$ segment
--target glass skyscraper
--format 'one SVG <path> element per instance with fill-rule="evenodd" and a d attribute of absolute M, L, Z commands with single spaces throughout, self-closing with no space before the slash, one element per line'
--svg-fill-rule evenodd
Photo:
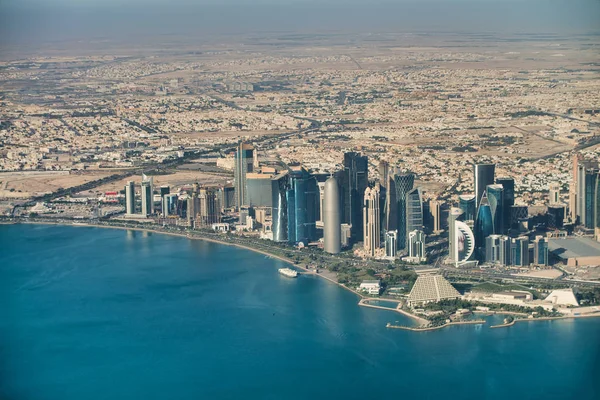
<path fill-rule="evenodd" d="M 301 242 L 306 244 L 317 239 L 316 225 L 319 202 L 319 192 L 316 179 L 312 176 L 302 167 L 290 167 L 289 175 L 290 177 L 290 187 L 287 192 L 288 239 L 289 243 L 297 243 Z"/>
<path fill-rule="evenodd" d="M 581 223 L 588 229 L 593 229 L 595 226 L 596 202 L 596 190 L 598 175 L 598 169 L 589 169 L 585 171 L 585 193 L 584 191 L 585 198 L 583 204 L 585 210 L 583 214 Z"/>
<path fill-rule="evenodd" d="M 408 242 L 408 233 L 417 230 L 422 231 L 424 226 L 423 206 L 422 197 L 421 193 L 420 188 L 414 188 L 407 194 L 406 203 L 406 232 L 407 244 Z"/>
<path fill-rule="evenodd" d="M 464 220 L 470 220 L 474 221 L 476 216 L 476 208 L 475 195 L 459 195 L 459 207 L 464 213 Z"/>
<path fill-rule="evenodd" d="M 477 249 L 479 249 L 480 254 L 478 255 L 483 256 L 483 250 L 485 246 L 485 238 L 494 233 L 493 220 L 492 211 L 488 200 L 484 191 L 484 195 L 482 198 L 478 209 L 478 213 L 477 218 L 475 224 L 475 230 L 474 234 L 475 238 L 475 245 Z"/>
<path fill-rule="evenodd" d="M 502 234 L 504 231 L 504 210 L 505 212 L 504 203 L 504 190 L 503 186 L 498 184 L 488 185 L 486 193 L 491 208 L 492 218 L 494 229 L 494 234 Z"/>
<path fill-rule="evenodd" d="M 515 189 L 514 178 L 502 177 L 504 178 L 496 178 L 496 184 L 502 185 L 504 190 L 503 195 L 503 205 L 502 209 L 503 217 L 503 225 L 504 233 L 508 232 L 511 224 L 511 208 L 514 204 L 515 200 L 514 187 Z"/>
<path fill-rule="evenodd" d="M 273 240 L 278 242 L 287 241 L 288 237 L 288 216 L 287 193 L 289 186 L 289 179 L 288 172 L 286 171 L 275 176 L 271 179 L 273 203 L 272 214 L 272 228 Z"/>
<path fill-rule="evenodd" d="M 494 184 L 495 168 L 495 164 L 475 164 L 474 167 L 474 191 L 476 198 L 476 208 L 479 207 L 480 202 L 483 195 L 488 185 Z"/>
<path fill-rule="evenodd" d="M 246 178 L 247 173 L 250 173 L 254 171 L 254 150 L 253 146 L 241 142 L 238 147 L 235 157 L 234 181 L 236 200 L 236 207 L 240 208 L 243 205 L 248 205 L 247 183 Z"/>
<path fill-rule="evenodd" d="M 340 186 L 342 201 L 342 222 L 351 225 L 352 238 L 356 241 L 362 240 L 363 232 L 363 215 L 362 208 L 364 193 L 368 185 L 368 157 L 355 152 L 349 152 L 344 154 L 344 170 L 334 174 Z"/>
<path fill-rule="evenodd" d="M 406 228 L 407 224 L 406 217 L 406 211 L 407 195 L 413 188 L 415 177 L 411 172 L 407 174 L 395 174 L 393 178 L 396 193 L 397 215 L 397 223 L 396 228 L 398 232 L 398 238 L 397 242 L 400 250 L 405 248 L 406 244 L 406 235 L 407 231 Z"/>

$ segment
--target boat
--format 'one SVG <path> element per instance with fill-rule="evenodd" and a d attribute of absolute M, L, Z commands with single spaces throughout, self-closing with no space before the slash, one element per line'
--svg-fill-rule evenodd
<path fill-rule="evenodd" d="M 295 278 L 298 276 L 298 272 L 292 269 L 288 268 L 281 268 L 278 270 L 280 274 L 281 274 L 288 277 Z"/>

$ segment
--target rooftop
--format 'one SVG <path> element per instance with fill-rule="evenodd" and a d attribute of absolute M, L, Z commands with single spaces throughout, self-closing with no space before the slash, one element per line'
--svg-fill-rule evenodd
<path fill-rule="evenodd" d="M 591 238 L 579 237 L 577 238 L 567 238 L 563 239 L 557 238 L 553 238 L 549 239 L 548 250 L 556 256 L 564 260 L 571 258 L 600 256 L 600 242 L 593 241 Z"/>

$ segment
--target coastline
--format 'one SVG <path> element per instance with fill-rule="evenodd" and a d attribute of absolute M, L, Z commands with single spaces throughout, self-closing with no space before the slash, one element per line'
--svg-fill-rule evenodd
<path fill-rule="evenodd" d="M 317 273 L 299 265 L 287 258 L 269 253 L 269 252 L 244 245 L 211 238 L 180 233 L 162 231 L 153 227 L 125 227 L 113 225 L 104 225 L 92 224 L 85 222 L 69 223 L 45 221 L 43 222 L 37 221 L 33 222 L 25 221 L 19 221 L 17 222 L 2 222 L 2 224 L 9 225 L 23 224 L 38 225 L 51 225 L 75 227 L 86 227 L 125 230 L 130 230 L 143 232 L 147 232 L 184 238 L 192 240 L 200 240 L 223 245 L 231 246 L 247 250 L 267 256 L 289 264 L 294 268 L 302 270 L 304 274 L 317 276 L 357 295 L 361 299 L 365 298 L 362 294 L 322 274 Z"/>

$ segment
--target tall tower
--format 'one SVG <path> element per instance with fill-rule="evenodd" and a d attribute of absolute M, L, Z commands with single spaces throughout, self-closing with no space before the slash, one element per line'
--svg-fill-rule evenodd
<path fill-rule="evenodd" d="M 201 188 L 199 195 L 199 206 L 200 222 L 202 226 L 210 226 L 215 223 L 220 223 L 220 203 L 217 191 L 215 188 Z"/>
<path fill-rule="evenodd" d="M 324 222 L 324 250 L 329 253 L 334 254 L 338 254 L 341 250 L 341 222 L 340 197 L 338 183 L 335 177 L 332 176 L 325 182 L 322 218 Z"/>
<path fill-rule="evenodd" d="M 494 184 L 495 168 L 495 164 L 474 164 L 474 183 L 475 203 L 476 209 L 478 208 L 482 197 L 488 185 Z"/>
<path fill-rule="evenodd" d="M 456 263 L 458 256 L 455 252 L 457 246 L 456 242 L 458 239 L 456 235 L 455 223 L 458 221 L 464 221 L 464 211 L 459 208 L 454 207 L 450 209 L 448 219 L 449 241 L 449 259 Z"/>
<path fill-rule="evenodd" d="M 133 181 L 128 181 L 126 186 L 125 187 L 125 193 L 126 213 L 127 215 L 131 215 L 135 214 L 135 185 Z"/>
<path fill-rule="evenodd" d="M 432 223 L 431 226 L 432 231 L 435 233 L 441 232 L 441 202 L 436 200 L 430 200 L 429 203 L 429 211 L 430 209 Z"/>
<path fill-rule="evenodd" d="M 492 220 L 495 234 L 500 234 L 504 233 L 504 222 L 505 218 L 504 211 L 505 213 L 504 200 L 504 189 L 502 185 L 498 184 L 488 185 L 486 192 L 490 207 L 492 215 Z"/>
<path fill-rule="evenodd" d="M 364 248 L 367 254 L 374 257 L 376 250 L 380 248 L 380 223 L 379 219 L 380 215 L 379 213 L 380 189 L 379 185 L 374 186 L 376 187 L 366 189 L 364 196 L 363 221 L 364 241 Z"/>
<path fill-rule="evenodd" d="M 406 245 L 406 229 L 407 223 L 406 219 L 407 199 L 407 195 L 413 188 L 415 177 L 415 175 L 411 173 L 399 174 L 394 175 L 395 194 L 397 207 L 397 224 L 395 228 L 398 232 L 398 242 L 399 250 L 404 249 Z"/>
<path fill-rule="evenodd" d="M 408 234 L 413 231 L 417 230 L 422 231 L 424 223 L 423 222 L 423 205 L 421 192 L 418 187 L 413 189 L 407 194 L 406 209 L 406 233 L 407 245 L 408 243 Z"/>
<path fill-rule="evenodd" d="M 142 208 L 142 215 L 146 217 L 153 214 L 153 194 L 152 181 L 147 179 L 142 181 L 141 186 Z"/>
<path fill-rule="evenodd" d="M 246 174 L 254 171 L 254 147 L 249 144 L 241 142 L 238 147 L 235 157 L 234 181 L 236 200 L 236 207 L 239 208 L 244 205 L 248 205 L 247 185 Z"/>
<path fill-rule="evenodd" d="M 290 187 L 287 192 L 288 241 L 292 243 L 297 243 L 301 242 L 306 244 L 317 239 L 316 232 L 316 226 L 319 197 L 319 193 L 316 178 L 302 167 L 290 167 L 289 173 L 290 179 Z"/>
<path fill-rule="evenodd" d="M 342 218 L 343 222 L 351 225 L 353 239 L 358 241 L 362 239 L 362 224 L 363 226 L 362 202 L 365 191 L 368 185 L 368 157 L 355 152 L 349 152 L 344 154 L 344 172 L 345 178 L 341 183 L 344 210 Z"/>
<path fill-rule="evenodd" d="M 581 222 L 587 229 L 594 229 L 596 226 L 596 221 L 597 195 L 596 191 L 597 187 L 597 182 L 599 175 L 599 171 L 596 169 L 589 169 L 585 171 L 584 190 L 585 199 L 584 204 L 584 216 Z"/>
<path fill-rule="evenodd" d="M 280 242 L 287 241 L 288 225 L 288 213 L 287 194 L 289 187 L 289 175 L 287 171 L 285 171 L 276 176 L 271 179 L 273 203 L 272 214 L 272 225 L 273 241 Z"/>
<path fill-rule="evenodd" d="M 476 196 L 474 195 L 459 195 L 459 207 L 464 213 L 464 220 L 470 220 L 474 221 L 476 217 L 476 200 L 475 202 Z"/>
<path fill-rule="evenodd" d="M 490 235 L 494 233 L 493 217 L 490 204 L 487 197 L 485 190 L 478 209 L 477 218 L 475 224 L 475 232 L 474 232 L 476 248 L 480 250 L 479 256 L 482 256 L 484 254 L 481 254 L 485 246 L 485 238 Z"/>
<path fill-rule="evenodd" d="M 510 227 L 510 215 L 512 206 L 515 204 L 515 185 L 514 178 L 505 177 L 501 177 L 496 179 L 496 184 L 502 185 L 503 189 L 503 207 L 502 212 L 504 216 L 503 223 L 503 228 L 506 233 Z"/>

